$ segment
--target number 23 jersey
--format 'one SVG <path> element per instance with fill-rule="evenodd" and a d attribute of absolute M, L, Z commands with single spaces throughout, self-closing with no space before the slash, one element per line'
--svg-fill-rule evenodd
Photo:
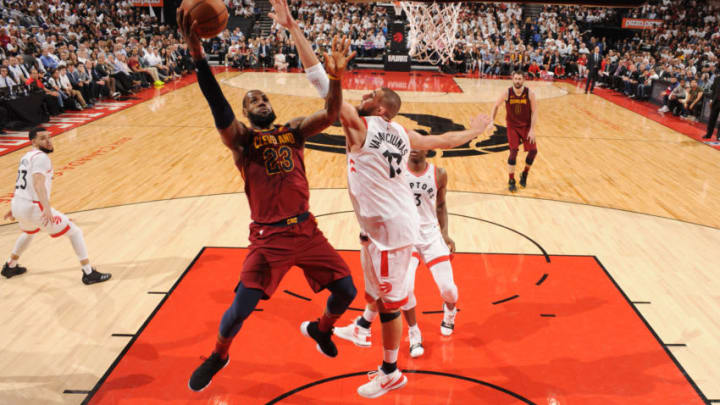
<path fill-rule="evenodd" d="M 348 189 L 361 230 L 382 250 L 390 250 L 416 244 L 419 238 L 418 232 L 419 220 L 418 213 L 413 201 L 413 195 L 403 174 L 407 168 L 410 146 L 409 137 L 402 126 L 378 116 L 363 117 L 367 128 L 366 138 L 361 150 L 354 152 L 348 152 Z"/>
<path fill-rule="evenodd" d="M 14 194 L 14 198 L 19 198 L 31 201 L 39 201 L 34 185 L 33 174 L 40 173 L 45 176 L 45 186 L 49 199 L 51 192 L 51 186 L 53 175 L 52 165 L 47 153 L 34 149 L 22 157 L 19 165 Z"/>
<path fill-rule="evenodd" d="M 252 220 L 258 223 L 272 223 L 309 211 L 309 188 L 303 158 L 304 139 L 286 124 L 281 126 L 276 124 L 272 129 L 262 131 L 258 130 L 252 130 L 249 142 L 245 147 L 242 160 L 237 164 L 245 182 L 245 190 L 250 208 Z"/>

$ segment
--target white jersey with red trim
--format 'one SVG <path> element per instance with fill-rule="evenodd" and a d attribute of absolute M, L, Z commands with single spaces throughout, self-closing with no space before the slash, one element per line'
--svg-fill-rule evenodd
<path fill-rule="evenodd" d="M 348 152 L 348 189 L 361 230 L 382 250 L 389 250 L 416 244 L 419 240 L 419 215 L 413 203 L 413 196 L 403 174 L 406 170 L 410 147 L 409 137 L 402 126 L 378 116 L 363 117 L 367 127 L 366 139 L 361 149 L 355 152 Z"/>
<path fill-rule="evenodd" d="M 413 194 L 413 201 L 419 213 L 421 235 L 424 240 L 428 240 L 428 236 L 440 230 L 437 215 L 436 207 L 438 186 L 437 185 L 437 169 L 434 164 L 428 162 L 425 170 L 421 173 L 415 173 L 409 170 L 405 170 L 405 178 L 408 183 Z"/>
<path fill-rule="evenodd" d="M 34 185 L 33 174 L 40 173 L 45 176 L 45 185 L 48 195 L 48 199 L 50 199 L 53 171 L 51 162 L 47 153 L 41 151 L 37 149 L 33 149 L 22 157 L 19 165 L 14 194 L 13 198 L 17 198 L 32 201 L 39 201 Z"/>

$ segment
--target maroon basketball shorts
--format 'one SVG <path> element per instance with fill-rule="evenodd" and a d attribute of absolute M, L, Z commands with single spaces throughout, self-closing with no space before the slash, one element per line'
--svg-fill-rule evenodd
<path fill-rule="evenodd" d="M 249 252 L 244 262 L 240 280 L 246 288 L 255 288 L 264 291 L 264 299 L 268 299 L 274 293 L 282 279 L 292 266 L 297 266 L 302 270 L 309 285 L 314 292 L 318 292 L 332 282 L 341 279 L 350 275 L 350 270 L 345 262 L 327 240 L 317 226 L 315 219 L 312 215 L 308 219 L 300 223 L 282 227 L 257 224 L 253 222 L 250 226 L 250 241 Z"/>
<path fill-rule="evenodd" d="M 530 143 L 528 138 L 528 134 L 530 130 L 530 127 L 513 127 L 507 126 L 507 133 L 508 143 L 511 150 L 517 150 L 521 139 L 526 152 L 533 150 L 537 150 L 537 146 L 536 143 Z"/>

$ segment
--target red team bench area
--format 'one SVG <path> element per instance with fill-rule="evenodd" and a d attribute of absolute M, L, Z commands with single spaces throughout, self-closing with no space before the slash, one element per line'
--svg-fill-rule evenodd
<path fill-rule="evenodd" d="M 407 371 L 408 386 L 371 401 L 358 396 L 355 389 L 367 380 L 366 372 L 377 368 L 381 353 L 380 323 L 372 325 L 373 346 L 367 350 L 336 338 L 340 355 L 332 360 L 315 351 L 315 343 L 300 334 L 299 323 L 317 316 L 324 307 L 328 293 L 313 294 L 299 269 L 291 269 L 270 301 L 261 301 L 256 312 L 249 317 L 230 349 L 230 362 L 202 393 L 191 392 L 187 386 L 190 374 L 214 346 L 220 318 L 234 297 L 233 293 L 247 249 L 238 248 L 204 248 L 91 393 L 89 404 L 368 404 L 485 404 L 682 405 L 704 404 L 704 399 L 595 257 L 504 254 L 456 254 L 452 262 L 460 296 L 455 333 L 447 339 L 439 335 L 442 302 L 434 282 L 424 265 L 418 271 L 416 286 L 418 322 L 423 333 L 425 356 L 415 359 L 409 358 L 407 338 L 401 347 L 398 366 Z M 364 308 L 362 273 L 358 251 L 341 251 L 351 268 L 359 293 L 351 308 Z M 351 309 L 338 323 L 343 326 L 361 313 Z"/>

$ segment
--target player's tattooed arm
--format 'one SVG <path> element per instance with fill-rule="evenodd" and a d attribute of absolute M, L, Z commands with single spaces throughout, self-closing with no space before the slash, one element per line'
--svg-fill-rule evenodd
<path fill-rule="evenodd" d="M 441 168 L 436 168 L 437 185 L 436 210 L 438 221 L 443 237 L 452 254 L 455 252 L 455 242 L 450 238 L 448 228 L 448 213 L 446 201 L 447 183 L 447 173 L 445 169 Z"/>
<path fill-rule="evenodd" d="M 485 132 L 491 122 L 490 117 L 485 114 L 479 114 L 471 120 L 470 128 L 462 131 L 452 131 L 444 133 L 440 135 L 432 136 L 423 136 L 412 129 L 407 131 L 409 138 L 411 147 L 414 149 L 426 150 L 435 149 L 448 149 L 465 144 Z"/>
<path fill-rule="evenodd" d="M 337 35 L 333 38 L 332 47 L 332 55 L 325 53 L 324 56 L 326 63 L 326 70 L 330 79 L 329 89 L 326 99 L 325 108 L 310 116 L 302 118 L 296 119 L 297 131 L 301 136 L 306 137 L 315 135 L 328 127 L 338 120 L 342 103 L 342 92 L 341 81 L 348 62 L 354 57 L 355 52 L 349 53 L 350 40 L 344 37 L 341 39 Z"/>

